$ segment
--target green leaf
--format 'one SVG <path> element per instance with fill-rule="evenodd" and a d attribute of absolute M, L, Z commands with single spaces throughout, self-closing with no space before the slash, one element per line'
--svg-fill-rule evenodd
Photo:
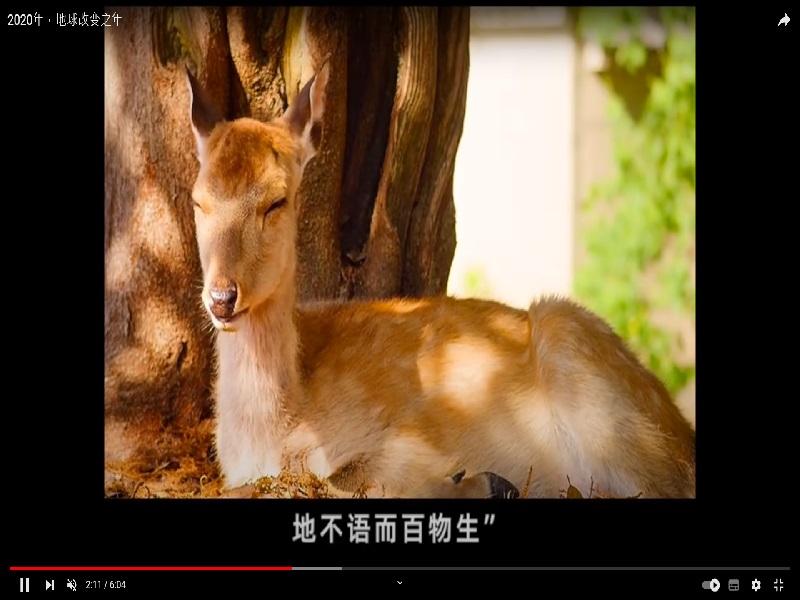
<path fill-rule="evenodd" d="M 645 46 L 640 42 L 634 41 L 617 48 L 615 59 L 618 64 L 627 70 L 632 73 L 640 69 L 646 63 L 647 57 L 647 52 Z"/>
<path fill-rule="evenodd" d="M 674 393 L 694 377 L 694 367 L 676 363 L 674 334 L 660 329 L 648 319 L 653 308 L 666 308 L 690 316 L 694 322 L 695 294 L 691 274 L 695 258 L 696 113 L 695 62 L 695 11 L 693 7 L 668 7 L 659 10 L 667 33 L 666 47 L 660 55 L 663 67 L 662 76 L 649 79 L 650 92 L 639 122 L 632 122 L 620 97 L 613 96 L 606 109 L 614 140 L 614 177 L 595 186 L 581 209 L 585 217 L 579 239 L 590 256 L 576 273 L 574 290 L 577 297 L 611 324 Z M 636 34 L 635 24 L 641 21 L 643 8 L 580 8 L 579 19 L 583 32 L 592 34 L 611 52 L 618 65 L 631 71 L 633 77 L 645 77 L 639 70 L 645 63 L 648 53 Z M 656 276 L 645 278 L 645 273 L 652 273 Z"/>

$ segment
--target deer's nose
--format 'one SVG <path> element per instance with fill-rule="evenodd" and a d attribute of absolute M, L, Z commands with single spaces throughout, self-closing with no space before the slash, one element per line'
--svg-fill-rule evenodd
<path fill-rule="evenodd" d="M 222 286 L 211 288 L 209 293 L 211 300 L 210 310 L 214 316 L 222 320 L 227 319 L 233 316 L 238 295 L 236 284 L 230 283 Z"/>

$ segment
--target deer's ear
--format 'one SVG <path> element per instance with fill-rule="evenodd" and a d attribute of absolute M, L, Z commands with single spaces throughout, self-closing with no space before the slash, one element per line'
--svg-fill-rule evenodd
<path fill-rule="evenodd" d="M 186 67 L 186 71 L 190 92 L 190 116 L 192 127 L 196 142 L 199 161 L 203 162 L 205 154 L 206 141 L 216 125 L 225 120 L 222 112 L 206 91 Z"/>
<path fill-rule="evenodd" d="M 315 156 L 320 146 L 323 130 L 323 115 L 325 110 L 326 90 L 330 73 L 330 57 L 327 57 L 318 71 L 304 86 L 292 104 L 287 109 L 282 118 L 292 133 L 300 141 L 300 162 L 303 167 Z"/>

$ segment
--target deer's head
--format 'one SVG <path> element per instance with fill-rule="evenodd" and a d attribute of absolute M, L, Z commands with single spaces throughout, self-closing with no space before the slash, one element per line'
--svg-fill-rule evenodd
<path fill-rule="evenodd" d="M 305 167 L 318 151 L 322 135 L 322 118 L 325 105 L 325 92 L 329 77 L 329 63 L 327 59 L 315 76 L 309 80 L 283 115 L 266 123 L 247 118 L 227 121 L 195 78 L 187 71 L 191 94 L 191 121 L 196 141 L 200 169 L 192 192 L 198 248 L 203 274 L 202 300 L 216 329 L 233 331 L 241 318 L 268 302 L 279 291 L 295 285 L 296 193 Z"/>

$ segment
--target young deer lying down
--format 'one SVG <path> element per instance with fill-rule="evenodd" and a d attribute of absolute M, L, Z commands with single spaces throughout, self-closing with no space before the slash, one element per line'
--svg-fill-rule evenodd
<path fill-rule="evenodd" d="M 586 493 L 592 481 L 603 492 L 624 497 L 695 497 L 695 434 L 660 381 L 637 361 L 621 340 L 601 319 L 567 300 L 542 299 L 525 312 L 487 301 L 438 298 L 296 304 L 296 193 L 304 169 L 319 148 L 330 67 L 327 61 L 281 117 L 265 124 L 248 118 L 227 122 L 190 73 L 191 117 L 201 167 L 193 190 L 197 238 L 204 279 L 202 299 L 217 333 L 216 442 L 218 461 L 226 486 L 234 487 L 302 465 L 330 483 L 343 497 L 368 487 L 367 497 L 511 497 L 529 481 L 528 497 L 558 497 L 568 481 Z"/>

